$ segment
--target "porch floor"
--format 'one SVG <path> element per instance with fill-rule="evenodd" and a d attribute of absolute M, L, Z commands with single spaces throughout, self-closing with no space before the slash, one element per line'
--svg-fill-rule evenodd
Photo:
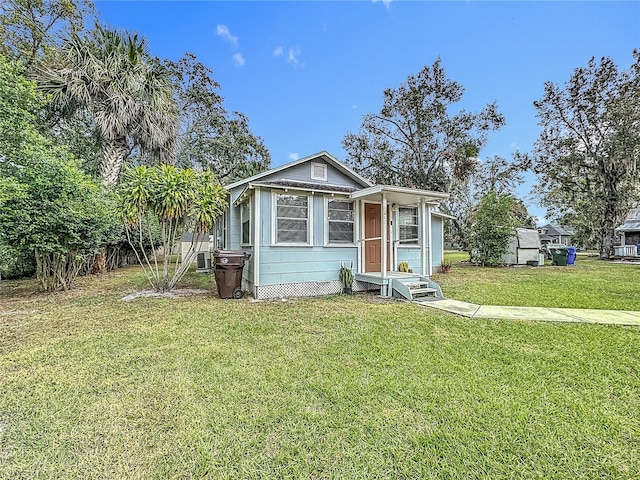
<path fill-rule="evenodd" d="M 395 271 L 387 271 L 383 277 L 382 272 L 377 272 L 355 273 L 354 276 L 355 280 L 374 284 L 379 285 L 387 285 L 390 279 L 395 278 L 411 278 L 420 277 L 422 274 L 415 273 L 411 273 Z"/>

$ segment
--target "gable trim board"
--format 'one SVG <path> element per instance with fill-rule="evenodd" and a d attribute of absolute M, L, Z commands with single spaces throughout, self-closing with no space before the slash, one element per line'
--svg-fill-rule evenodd
<path fill-rule="evenodd" d="M 316 295 L 342 292 L 338 276 L 340 265 L 353 263 L 354 273 L 363 272 L 365 233 L 364 203 L 381 203 L 381 237 L 386 239 L 387 248 L 380 247 L 383 265 L 381 275 L 397 271 L 399 262 L 407 260 L 416 274 L 431 275 L 434 262 L 441 262 L 443 243 L 443 222 L 450 216 L 434 211 L 439 202 L 447 198 L 448 194 L 394 186 L 374 185 L 339 162 L 327 152 L 321 152 L 229 185 L 230 204 L 226 212 L 227 228 L 225 249 L 241 249 L 252 253 L 243 273 L 243 287 L 251 291 L 255 298 Z M 418 244 L 402 245 L 399 241 L 399 209 L 406 206 L 416 209 L 419 217 Z M 280 211 L 283 228 L 290 228 L 288 238 L 294 241 L 278 241 L 278 200 L 281 195 L 301 195 L 306 197 L 306 242 L 295 241 L 298 237 L 303 215 L 299 208 L 304 202 L 290 199 L 290 204 L 283 202 Z M 243 204 L 249 204 L 251 232 L 250 244 L 242 245 L 242 224 L 240 213 Z M 353 243 L 329 242 L 329 232 L 332 227 L 337 239 L 344 238 L 344 233 L 352 229 Z M 312 165 L 325 164 L 325 180 L 312 180 Z M 352 203 L 352 210 L 328 209 L 332 199 Z M 355 282 L 354 290 L 364 290 L 373 286 L 365 282 Z"/>
<path fill-rule="evenodd" d="M 295 166 L 303 164 L 312 160 L 321 158 L 336 168 L 363 185 L 369 186 L 373 186 L 373 184 L 357 173 L 339 161 L 333 156 L 325 151 L 324 151 L 302 158 L 275 168 L 255 175 L 239 181 L 230 184 L 225 187 L 229 190 L 231 190 L 246 183 L 253 182 L 259 179 L 290 169 Z"/>

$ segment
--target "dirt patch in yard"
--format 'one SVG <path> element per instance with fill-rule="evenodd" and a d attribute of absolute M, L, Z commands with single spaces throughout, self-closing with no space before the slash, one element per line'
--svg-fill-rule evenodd
<path fill-rule="evenodd" d="M 169 298 L 176 299 L 188 297 L 196 295 L 211 294 L 211 291 L 202 289 L 177 289 L 165 292 L 160 292 L 153 290 L 141 291 L 130 294 L 122 298 L 121 301 L 129 302 L 139 298 Z"/>

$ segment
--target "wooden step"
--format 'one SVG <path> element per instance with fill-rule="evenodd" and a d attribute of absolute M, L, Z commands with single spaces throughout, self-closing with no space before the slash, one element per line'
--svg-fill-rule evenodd
<path fill-rule="evenodd" d="M 413 297 L 417 295 L 436 293 L 437 291 L 435 288 L 425 288 L 409 289 Z"/>

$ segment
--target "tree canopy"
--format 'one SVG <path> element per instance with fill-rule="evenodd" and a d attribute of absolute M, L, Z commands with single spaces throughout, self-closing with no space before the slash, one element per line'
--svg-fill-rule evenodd
<path fill-rule="evenodd" d="M 2 41 L 0 45 L 0 52 L 10 59 L 22 61 L 28 71 L 40 59 L 55 50 L 57 39 L 61 32 L 79 31 L 83 29 L 85 18 L 94 13 L 93 3 L 89 0 L 4 0 L 0 4 L 0 37 Z"/>
<path fill-rule="evenodd" d="M 164 60 L 163 64 L 171 73 L 176 90 L 176 99 L 180 116 L 180 123 L 177 138 L 176 153 L 177 165 L 187 168 L 209 169 L 216 174 L 221 182 L 226 184 L 255 174 L 268 169 L 271 162 L 270 155 L 261 138 L 255 135 L 250 131 L 247 117 L 239 112 L 228 113 L 224 106 L 224 99 L 218 92 L 220 87 L 212 77 L 212 71 L 196 59 L 193 54 L 186 54 L 177 62 Z"/>
<path fill-rule="evenodd" d="M 26 80 L 19 65 L 0 56 L 0 192 L 0 245 L 10 245 L 15 254 L 32 254 L 37 266 L 37 276 L 43 289 L 50 290 L 69 287 L 83 266 L 86 256 L 92 254 L 105 242 L 117 219 L 106 198 L 94 181 L 81 170 L 65 149 L 54 145 L 39 133 L 34 123 L 35 111 L 45 101 L 36 91 L 35 84 Z"/>
<path fill-rule="evenodd" d="M 638 166 L 640 155 L 640 51 L 634 51 L 634 62 L 628 70 L 620 71 L 610 58 L 604 57 L 599 62 L 592 58 L 585 67 L 576 68 L 563 87 L 550 82 L 545 83 L 544 96 L 534 103 L 542 130 L 533 151 L 534 168 L 539 180 L 537 192 L 542 202 L 554 216 L 572 219 L 580 232 L 598 246 L 601 258 L 610 258 L 615 240 L 615 227 L 620 224 L 631 207 L 640 200 L 640 170 Z"/>
<path fill-rule="evenodd" d="M 378 183 L 388 184 L 450 192 L 456 181 L 464 181 L 477 166 L 477 157 L 487 140 L 487 132 L 500 128 L 506 122 L 494 102 L 478 112 L 454 111 L 454 106 L 463 98 L 464 86 L 446 77 L 439 57 L 431 66 L 425 66 L 419 73 L 411 75 L 399 87 L 386 89 L 383 93 L 383 105 L 380 112 L 365 115 L 358 133 L 348 133 L 342 141 L 347 157 L 347 163 L 360 173 Z"/>
<path fill-rule="evenodd" d="M 168 72 L 149 54 L 146 40 L 137 35 L 110 29 L 97 25 L 94 29 L 83 35 L 72 33 L 65 37 L 57 54 L 38 73 L 39 88 L 51 95 L 54 105 L 71 114 L 79 110 L 89 111 L 101 136 L 103 153 L 101 172 L 104 184 L 114 186 L 118 181 L 122 165 L 134 147 L 138 147 L 161 162 L 172 162 L 177 120 L 177 112 L 173 94 L 174 89 Z"/>

